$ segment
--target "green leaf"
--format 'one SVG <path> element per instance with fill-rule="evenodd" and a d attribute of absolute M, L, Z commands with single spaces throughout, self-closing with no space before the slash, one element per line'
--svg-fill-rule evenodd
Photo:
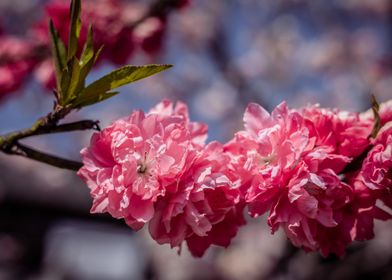
<path fill-rule="evenodd" d="M 89 63 L 90 60 L 94 58 L 94 49 L 93 34 L 93 30 L 91 25 L 90 24 L 86 41 L 81 55 L 80 61 L 81 67 Z"/>
<path fill-rule="evenodd" d="M 81 27 L 81 21 L 80 17 L 81 15 L 81 0 L 72 0 L 70 10 L 71 10 L 70 21 L 70 30 L 68 48 L 68 58 L 67 60 L 69 61 L 76 55 L 78 47 L 78 40 L 80 35 Z"/>
<path fill-rule="evenodd" d="M 104 48 L 104 45 L 103 45 L 97 50 L 99 51 L 95 52 L 94 59 L 94 64 L 96 62 L 99 57 L 101 53 Z"/>
<path fill-rule="evenodd" d="M 64 104 L 68 104 L 71 100 L 75 99 L 77 95 L 77 89 L 79 88 L 79 84 L 85 80 L 81 81 L 80 78 L 80 74 L 81 68 L 79 60 L 75 57 L 71 60 L 69 68 L 73 70 L 70 74 L 70 81 L 68 89 L 66 93 L 63 97 L 64 101 Z"/>
<path fill-rule="evenodd" d="M 93 94 L 97 91 L 108 91 L 122 86 L 142 79 L 148 77 L 172 67 L 171 65 L 146 65 L 144 66 L 125 66 L 114 71 L 92 83 L 83 90 L 83 95 L 88 95 Z"/>
<path fill-rule="evenodd" d="M 53 24 L 52 20 L 49 21 L 49 25 L 51 40 L 51 45 L 54 63 L 55 73 L 57 84 L 57 90 L 60 91 L 61 89 L 60 85 L 61 83 L 62 78 L 63 70 L 66 69 L 66 52 L 65 47 L 59 36 L 57 31 Z M 62 94 L 59 91 L 58 94 Z"/>
<path fill-rule="evenodd" d="M 64 68 L 66 69 L 63 69 L 59 86 L 60 86 L 60 93 L 59 104 L 63 106 L 66 105 L 65 102 L 66 97 L 70 83 L 70 79 L 71 77 L 68 68 Z"/>
<path fill-rule="evenodd" d="M 373 93 L 371 97 L 372 103 L 372 109 L 374 116 L 374 123 L 373 128 L 371 134 L 372 137 L 375 138 L 381 128 L 381 119 L 379 113 L 380 106 L 374 94 Z"/>
<path fill-rule="evenodd" d="M 118 69 L 99 79 L 88 86 L 81 91 L 76 100 L 72 103 L 73 107 L 81 107 L 94 104 L 90 102 L 94 101 L 94 103 L 102 101 L 102 96 L 105 96 L 109 93 L 114 89 L 122 86 L 139 80 L 155 74 L 165 70 L 173 66 L 171 65 L 147 65 L 143 66 L 126 66 Z"/>
<path fill-rule="evenodd" d="M 118 94 L 119 94 L 119 92 L 113 91 L 109 91 L 107 92 L 101 92 L 97 94 L 88 96 L 84 98 L 79 100 L 79 98 L 76 102 L 72 103 L 74 109 L 75 108 L 79 108 L 84 107 L 98 103 L 103 101 Z"/>

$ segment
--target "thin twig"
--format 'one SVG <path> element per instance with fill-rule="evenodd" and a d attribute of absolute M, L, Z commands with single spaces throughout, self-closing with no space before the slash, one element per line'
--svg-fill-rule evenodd
<path fill-rule="evenodd" d="M 76 171 L 80 169 L 83 165 L 81 162 L 65 159 L 36 150 L 29 147 L 21 144 L 17 142 L 13 146 L 8 153 L 12 155 L 17 155 L 32 159 L 41 162 L 60 168 L 65 169 Z"/>
<path fill-rule="evenodd" d="M 35 130 L 30 128 L 23 130 L 19 132 L 13 132 L 9 134 L 2 137 L 4 139 L 13 139 L 13 141 L 33 136 L 48 134 L 52 134 L 59 133 L 76 131 L 93 129 L 100 131 L 99 125 L 99 121 L 85 120 L 81 121 L 52 126 L 40 126 Z"/>
<path fill-rule="evenodd" d="M 58 122 L 71 112 L 70 108 L 56 107 L 53 112 L 49 113 L 46 117 L 41 118 L 35 122 L 33 126 L 27 129 L 10 133 L 4 136 L 0 136 L 0 150 L 6 154 L 23 156 L 31 159 L 49 164 L 56 167 L 72 170 L 78 170 L 82 165 L 82 163 L 47 154 L 24 145 L 18 142 L 21 139 L 39 135 L 74 131 L 90 129 L 99 130 L 98 121 L 86 120 L 70 123 L 58 125 Z"/>
<path fill-rule="evenodd" d="M 368 154 L 373 147 L 372 143 L 371 145 L 370 143 L 367 148 L 358 156 L 345 166 L 345 167 L 341 172 L 341 174 L 345 174 L 355 172 L 360 170 L 363 164 L 363 162 L 366 158 Z"/>

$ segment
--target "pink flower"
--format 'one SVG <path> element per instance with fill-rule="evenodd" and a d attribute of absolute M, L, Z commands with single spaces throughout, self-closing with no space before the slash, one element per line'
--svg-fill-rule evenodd
<path fill-rule="evenodd" d="M 385 203 L 387 207 L 392 208 L 392 121 L 383 126 L 383 128 L 379 131 L 377 136 L 374 140 L 374 147 L 371 149 L 363 163 L 361 172 L 363 176 L 365 185 L 374 192 L 377 193 L 379 199 Z"/>
<path fill-rule="evenodd" d="M 224 153 L 228 155 L 230 159 L 227 165 L 229 170 L 232 175 L 233 180 L 239 184 L 239 189 L 241 193 L 241 197 L 244 199 L 250 187 L 253 178 L 256 171 L 257 166 L 254 162 L 257 155 L 256 151 L 259 145 L 253 140 L 247 137 L 240 132 L 235 135 L 235 137 L 224 145 Z"/>
<path fill-rule="evenodd" d="M 129 14 L 130 7 L 126 7 L 121 1 L 115 0 L 90 0 L 83 1 L 82 14 L 82 26 L 80 36 L 79 47 L 80 51 L 83 47 L 82 43 L 86 41 L 89 25 L 92 24 L 94 29 L 94 44 L 96 49 L 104 46 L 103 50 L 98 61 L 107 60 L 115 64 L 122 64 L 128 60 L 134 52 L 135 46 L 135 42 L 129 20 L 134 21 L 140 17 L 142 13 L 140 9 L 136 9 L 138 13 L 133 13 L 133 18 Z M 53 20 L 54 25 L 58 31 L 61 39 L 67 46 L 69 34 L 70 13 L 69 8 L 69 1 L 61 0 L 52 0 L 46 6 L 46 17 L 37 23 L 30 32 L 33 37 L 42 44 L 50 45 L 50 37 L 47 24 L 49 18 Z M 44 61 L 37 70 L 36 75 L 46 88 L 53 89 L 54 75 L 54 71 L 48 72 L 54 67 L 49 67 L 48 63 Z"/>
<path fill-rule="evenodd" d="M 142 50 L 149 54 L 156 54 L 160 50 L 162 46 L 165 33 L 165 29 L 166 25 L 165 19 L 153 17 L 146 20 L 142 23 L 136 27 L 134 31 L 135 41 L 141 46 Z"/>
<path fill-rule="evenodd" d="M 237 157 L 232 162 L 241 163 L 252 175 L 252 180 L 245 194 L 251 216 L 256 217 L 269 211 L 268 222 L 273 232 L 282 227 L 293 244 L 309 251 L 320 251 L 324 256 L 332 252 L 342 256 L 346 247 L 352 240 L 351 232 L 356 216 L 348 220 L 346 205 L 354 200 L 354 192 L 351 186 L 341 181 L 338 175 L 351 160 L 348 156 L 353 156 L 363 151 L 352 149 L 343 143 L 356 137 L 355 133 L 350 131 L 350 124 L 354 124 L 355 115 L 343 115 L 314 107 L 306 109 L 302 117 L 299 112 L 287 109 L 286 103 L 282 103 L 270 114 L 256 104 L 249 104 L 244 116 L 245 131 L 240 131 L 227 147 L 229 151 L 242 151 L 238 147 L 242 145 L 243 158 Z M 324 232 L 330 232 L 338 241 L 332 241 Z M 357 142 L 362 144 L 362 134 Z M 366 125 L 363 130 L 368 130 Z"/>
<path fill-rule="evenodd" d="M 187 125 L 187 129 L 188 129 L 191 136 L 192 143 L 198 146 L 204 146 L 208 136 L 208 127 L 206 124 L 197 122 L 190 122 L 189 117 L 188 108 L 186 104 L 181 102 L 177 102 L 175 107 L 169 99 L 165 99 L 154 107 L 148 112 L 151 114 L 157 114 L 158 120 L 160 123 L 161 121 L 163 125 L 167 125 L 167 121 L 169 117 L 178 118 L 179 121 L 186 120 Z"/>
<path fill-rule="evenodd" d="M 368 139 L 373 126 L 373 121 L 368 119 L 361 118 L 360 114 L 334 109 L 329 109 L 321 108 L 318 106 L 311 106 L 300 109 L 299 111 L 307 121 L 308 127 L 312 136 L 315 136 L 317 140 L 317 145 L 331 146 L 335 153 L 343 155 L 352 158 L 359 156 L 367 147 L 371 143 Z"/>
<path fill-rule="evenodd" d="M 392 100 L 389 100 L 380 104 L 380 108 L 379 113 L 381 121 L 381 125 L 384 125 L 389 122 L 392 121 Z M 360 114 L 361 120 L 368 121 L 374 121 L 374 114 L 371 108 L 365 112 Z"/>
<path fill-rule="evenodd" d="M 34 53 L 34 45 L 30 42 L 15 37 L 5 36 L 0 38 L 0 100 L 8 94 L 20 88 L 30 73 L 37 61 L 37 58 Z"/>
<path fill-rule="evenodd" d="M 166 195 L 158 199 L 156 214 L 150 223 L 149 228 L 151 235 L 159 244 L 168 243 L 173 247 L 179 246 L 185 240 L 192 254 L 201 257 L 210 245 L 216 245 L 227 247 L 236 234 L 239 227 L 245 223 L 242 212 L 244 205 L 240 200 L 240 192 L 232 181 L 227 166 L 229 160 L 228 156 L 224 154 L 222 145 L 217 142 L 211 142 L 197 156 L 190 169 L 176 184 L 172 186 Z"/>
<path fill-rule="evenodd" d="M 89 0 L 83 2 L 82 13 L 82 25 L 80 38 L 80 42 L 84 42 L 87 36 L 88 26 L 93 23 L 94 29 L 94 38 L 96 47 L 105 46 L 101 58 L 105 58 L 117 64 L 122 63 L 128 59 L 133 52 L 134 47 L 131 28 L 127 26 L 127 21 L 129 16 L 125 14 L 126 9 L 121 1 L 115 0 Z M 52 19 L 55 27 L 58 31 L 61 38 L 65 44 L 67 44 L 69 35 L 69 26 L 70 20 L 69 1 L 59 0 L 53 0 L 46 5 L 46 11 L 47 17 L 36 24 L 32 31 L 32 35 L 40 41 L 47 44 L 50 44 L 49 32 L 47 26 L 48 18 Z M 84 46 L 80 45 L 80 49 Z"/>
<path fill-rule="evenodd" d="M 35 78 L 48 90 L 52 90 L 56 88 L 56 79 L 54 73 L 54 65 L 52 60 L 50 59 L 46 59 L 39 63 L 36 67 L 34 73 Z"/>
<path fill-rule="evenodd" d="M 386 208 L 389 208 L 379 202 L 379 193 L 367 187 L 361 171 L 357 175 L 350 179 L 349 181 L 355 192 L 355 197 L 350 207 L 350 212 L 356 215 L 354 226 L 351 232 L 352 238 L 356 240 L 368 240 L 374 237 L 373 227 L 375 219 L 382 220 L 388 220 L 392 218 L 391 211 Z"/>
<path fill-rule="evenodd" d="M 154 216 L 154 204 L 160 196 L 164 196 L 168 186 L 175 184 L 182 175 L 187 172 L 197 153 L 196 147 L 193 143 L 194 139 L 190 130 L 195 125 L 189 122 L 187 112 L 183 110 L 182 115 L 177 114 L 179 106 L 186 110 L 183 104 L 179 103 L 170 115 L 161 115 L 154 113 L 145 114 L 141 111 L 136 111 L 128 117 L 118 120 L 101 132 L 94 134 L 91 140 L 90 147 L 83 149 L 81 153 L 85 165 L 77 172 L 86 182 L 90 188 L 93 199 L 92 213 L 109 212 L 113 217 L 122 218 L 134 229 L 139 229 Z M 162 104 L 172 107 L 172 103 L 166 101 Z"/>
<path fill-rule="evenodd" d="M 181 9 L 191 4 L 191 0 L 181 0 L 179 1 L 175 1 L 177 2 L 173 5 L 176 5 L 176 8 Z"/>
<path fill-rule="evenodd" d="M 114 218 L 124 218 L 127 224 L 136 231 L 148 222 L 151 236 L 159 243 L 168 243 L 173 247 L 178 247 L 186 241 L 193 255 L 200 257 L 211 244 L 227 247 L 244 221 L 242 212 L 244 204 L 240 199 L 239 187 L 231 179 L 232 175 L 227 168 L 229 157 L 223 153 L 223 146 L 216 142 L 205 145 L 207 125 L 189 122 L 187 106 L 179 101 L 175 107 L 172 102 L 165 100 L 155 107 L 146 115 L 140 111 L 133 112 L 129 117 L 118 120 L 101 132 L 94 134 L 89 147 L 81 150 L 84 166 L 77 172 L 86 182 L 91 191 L 93 202 L 91 212 L 109 212 Z"/>

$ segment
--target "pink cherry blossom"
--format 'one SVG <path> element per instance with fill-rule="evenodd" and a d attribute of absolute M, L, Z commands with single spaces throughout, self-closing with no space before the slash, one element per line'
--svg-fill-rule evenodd
<path fill-rule="evenodd" d="M 293 244 L 309 251 L 319 251 L 324 255 L 331 253 L 342 255 L 346 247 L 352 240 L 351 232 L 356 218 L 345 206 L 355 201 L 354 190 L 350 185 L 341 181 L 339 174 L 352 159 L 366 148 L 365 144 L 356 150 L 347 145 L 348 139 L 356 139 L 357 143 L 367 143 L 367 137 L 370 133 L 368 124 L 354 124 L 359 115 L 335 112 L 314 107 L 307 108 L 302 111 L 289 110 L 284 102 L 270 114 L 257 104 L 249 104 L 244 116 L 245 130 L 238 132 L 233 140 L 226 146 L 231 155 L 239 154 L 242 145 L 243 158 L 237 156 L 231 161 L 241 165 L 253 175 L 245 196 L 251 216 L 256 217 L 269 211 L 268 222 L 273 232 L 281 227 Z M 351 125 L 356 125 L 361 134 L 351 131 Z M 336 237 L 332 242 L 325 232 Z"/>
<path fill-rule="evenodd" d="M 139 110 L 115 122 L 101 132 L 93 135 L 90 146 L 82 150 L 84 165 L 78 173 L 89 185 L 93 199 L 92 212 L 109 212 L 114 218 L 123 218 L 129 226 L 136 230 L 148 223 L 150 234 L 158 243 L 180 248 L 185 242 L 193 256 L 201 257 L 211 245 L 227 247 L 245 221 L 242 212 L 247 204 L 250 216 L 256 217 L 268 212 L 268 223 L 273 233 L 281 227 L 293 244 L 307 251 L 318 251 L 324 256 L 334 253 L 339 256 L 344 255 L 347 247 L 355 240 L 367 240 L 374 237 L 374 220 L 387 220 L 392 218 L 391 171 L 392 132 L 390 123 L 385 124 L 374 140 L 370 136 L 374 121 L 354 113 L 321 108 L 314 106 L 291 111 L 283 102 L 270 114 L 257 104 L 250 104 L 244 114 L 245 129 L 236 133 L 233 139 L 224 145 L 217 142 L 205 143 L 207 136 L 207 125 L 190 121 L 187 106 L 179 101 L 175 106 L 168 100 L 164 100 L 145 114 Z M 361 163 L 367 152 L 362 167 L 355 166 L 356 162 Z"/>
<path fill-rule="evenodd" d="M 30 73 L 37 61 L 37 57 L 35 57 L 33 52 L 34 46 L 31 42 L 10 36 L 0 36 L 0 99 L 1 99 L 10 93 L 20 88 Z"/>
<path fill-rule="evenodd" d="M 378 111 L 381 121 L 381 125 L 384 125 L 389 122 L 392 121 L 392 100 L 388 100 L 388 101 L 381 103 L 380 106 L 379 113 Z M 360 116 L 361 120 L 366 121 L 374 121 L 374 114 L 372 109 L 370 109 L 365 112 L 360 114 Z"/>
<path fill-rule="evenodd" d="M 354 226 L 351 232 L 352 238 L 356 240 L 368 240 L 374 237 L 373 227 L 375 219 L 382 220 L 388 220 L 392 218 L 392 214 L 391 210 L 382 203 L 380 203 L 380 192 L 371 189 L 366 186 L 366 180 L 363 176 L 363 172 L 359 172 L 356 176 L 350 179 L 350 183 L 354 189 L 355 195 L 355 199 L 351 205 L 350 213 L 356 213 L 356 217 Z"/>
<path fill-rule="evenodd" d="M 213 142 L 205 146 L 207 126 L 203 124 L 189 121 L 187 106 L 179 101 L 174 107 L 172 102 L 166 100 L 155 106 L 147 115 L 138 110 L 125 118 L 118 120 L 100 132 L 94 134 L 89 147 L 82 150 L 83 166 L 78 173 L 90 188 L 93 204 L 91 213 L 109 212 L 114 218 L 124 218 L 127 224 L 137 231 L 148 222 L 151 235 L 159 244 L 167 243 L 174 247 L 180 247 L 183 242 L 187 243 L 192 254 L 200 257 L 211 244 L 227 247 L 241 225 L 245 223 L 242 211 L 244 207 L 237 185 L 233 180 L 228 168 L 229 156 L 224 154 L 222 144 Z"/>
<path fill-rule="evenodd" d="M 128 117 L 118 120 L 102 131 L 93 135 L 90 146 L 81 151 L 84 164 L 78 173 L 86 182 L 90 189 L 93 200 L 92 212 L 109 212 L 113 217 L 122 218 L 134 229 L 138 229 L 151 219 L 154 215 L 154 204 L 160 196 L 164 196 L 168 186 L 175 185 L 178 180 L 190 167 L 197 153 L 189 127 L 193 128 L 194 124 L 190 123 L 186 111 L 182 115 L 176 114 L 176 109 L 173 109 L 173 114 L 164 116 L 153 113 L 145 114 L 141 111 L 136 111 Z M 173 106 L 172 103 L 165 102 L 166 106 Z"/>
<path fill-rule="evenodd" d="M 177 118 L 180 120 L 186 120 L 188 130 L 191 135 L 191 140 L 195 145 L 204 146 L 207 139 L 208 127 L 206 124 L 198 122 L 189 122 L 189 115 L 188 108 L 186 104 L 180 101 L 178 101 L 174 107 L 173 104 L 169 99 L 165 99 L 150 110 L 149 113 L 153 114 L 157 114 L 158 120 L 165 125 L 168 117 Z"/>
<path fill-rule="evenodd" d="M 242 212 L 244 205 L 240 199 L 240 194 L 234 182 L 230 178 L 227 166 L 229 159 L 223 152 L 223 146 L 217 142 L 212 142 L 206 146 L 194 161 L 189 171 L 174 185 L 169 188 L 165 196 L 158 198 L 156 214 L 151 221 L 149 227 L 151 235 L 159 243 L 169 243 L 172 247 L 181 246 L 182 242 L 185 240 L 192 254 L 201 257 L 210 245 L 216 245 L 227 247 L 236 234 L 239 227 L 245 223 Z"/>
<path fill-rule="evenodd" d="M 44 60 L 38 64 L 34 70 L 34 75 L 38 82 L 39 81 L 47 90 L 52 90 L 56 88 L 56 79 L 54 73 L 54 65 L 52 60 L 50 59 L 46 59 Z"/>
<path fill-rule="evenodd" d="M 108 61 L 117 65 L 120 65 L 129 60 L 137 49 L 142 49 L 147 55 L 154 55 L 161 49 L 166 28 L 167 15 L 165 13 L 159 16 L 146 18 L 135 26 L 132 25 L 137 22 L 146 14 L 148 6 L 137 3 L 129 3 L 119 0 L 87 0 L 83 2 L 82 15 L 81 13 L 82 25 L 80 34 L 79 49 L 81 50 L 86 39 L 89 25 L 92 24 L 94 28 L 94 43 L 96 50 L 100 47 L 104 46 L 98 61 Z M 48 19 L 52 19 L 55 26 L 59 33 L 60 37 L 65 44 L 68 42 L 70 18 L 69 13 L 69 1 L 65 0 L 52 0 L 46 6 L 46 17 L 37 23 L 30 31 L 30 35 L 42 44 L 50 45 L 50 35 L 47 26 Z M 36 75 L 46 88 L 53 89 L 55 79 L 53 71 L 48 63 L 45 61 L 36 69 Z M 180 8 L 182 5 L 172 8 Z"/>
<path fill-rule="evenodd" d="M 363 163 L 362 170 L 361 170 L 364 180 L 365 185 L 376 193 L 377 193 L 379 199 L 385 203 L 387 207 L 392 208 L 392 122 L 388 122 L 378 133 L 377 137 L 374 140 L 374 147 L 371 149 Z"/>
<path fill-rule="evenodd" d="M 373 125 L 373 121 L 369 119 L 364 119 L 357 113 L 349 112 L 336 109 L 331 109 L 321 108 L 317 105 L 303 108 L 299 110 L 301 114 L 307 121 L 308 127 L 312 135 L 316 136 L 317 141 L 316 145 L 324 145 L 331 146 L 337 154 L 340 154 L 352 158 L 359 156 L 367 147 L 370 143 L 368 138 L 371 132 Z"/>
<path fill-rule="evenodd" d="M 127 24 L 126 19 L 131 21 L 129 14 L 126 18 L 124 5 L 121 1 L 115 0 L 89 0 L 83 2 L 82 15 L 82 25 L 80 39 L 80 43 L 84 42 L 87 36 L 88 26 L 93 23 L 94 29 L 94 38 L 96 47 L 105 46 L 101 58 L 105 58 L 117 64 L 123 63 L 129 58 L 133 51 L 134 46 L 131 28 Z M 53 20 L 54 25 L 58 31 L 61 38 L 66 45 L 68 41 L 70 17 L 69 5 L 69 1 L 59 0 L 52 0 L 46 6 L 46 17 L 36 24 L 34 28 L 31 30 L 32 36 L 43 43 L 50 44 L 49 32 L 47 26 L 47 22 L 49 18 Z M 133 20 L 137 20 L 137 15 L 135 15 Z M 80 49 L 84 46 L 80 45 Z"/>

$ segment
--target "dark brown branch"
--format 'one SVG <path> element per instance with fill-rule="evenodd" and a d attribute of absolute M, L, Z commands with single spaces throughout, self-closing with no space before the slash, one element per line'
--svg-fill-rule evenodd
<path fill-rule="evenodd" d="M 19 132 L 14 132 L 2 137 L 8 139 L 18 140 L 29 137 L 34 136 L 48 134 L 61 133 L 66 132 L 95 129 L 96 130 L 100 130 L 99 125 L 98 126 L 99 121 L 85 120 L 81 121 L 52 126 L 40 126 L 35 130 L 30 128 L 23 130 Z"/>
<path fill-rule="evenodd" d="M 49 113 L 46 117 L 40 119 L 31 127 L 27 129 L 10 133 L 4 136 L 0 136 L 0 150 L 6 154 L 23 156 L 34 160 L 49 164 L 56 167 L 72 170 L 78 170 L 83 165 L 79 162 L 73 161 L 44 153 L 23 145 L 18 142 L 21 139 L 33 136 L 48 134 L 90 129 L 99 130 L 98 121 L 85 120 L 76 122 L 58 125 L 58 122 L 70 113 L 70 109 L 62 107 L 56 107 L 53 112 Z"/>
<path fill-rule="evenodd" d="M 359 156 L 355 158 L 348 164 L 346 166 L 342 171 L 341 174 L 343 174 L 355 172 L 360 170 L 363 164 L 363 161 L 366 159 L 367 155 L 369 152 L 373 147 L 373 145 L 369 144 L 369 145 Z"/>
<path fill-rule="evenodd" d="M 76 171 L 80 169 L 84 165 L 80 162 L 61 158 L 60 157 L 41 152 L 19 143 L 15 143 L 8 153 L 12 155 L 17 155 L 25 157 L 44 163 L 60 168 L 65 169 Z"/>

